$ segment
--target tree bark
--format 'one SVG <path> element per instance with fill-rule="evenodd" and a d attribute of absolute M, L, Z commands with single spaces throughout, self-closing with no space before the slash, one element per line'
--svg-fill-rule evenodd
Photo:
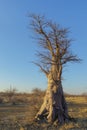
<path fill-rule="evenodd" d="M 63 91 L 61 82 L 62 81 L 53 79 L 53 76 L 51 72 L 50 72 L 48 76 L 48 86 L 46 92 L 46 94 L 44 98 L 44 101 L 40 109 L 35 118 L 39 119 L 43 117 L 44 117 L 44 116 L 47 112 L 47 116 L 48 122 L 52 122 L 56 120 L 58 120 L 59 123 L 63 123 L 67 120 L 69 119 L 67 107 L 66 101 L 65 100 Z"/>

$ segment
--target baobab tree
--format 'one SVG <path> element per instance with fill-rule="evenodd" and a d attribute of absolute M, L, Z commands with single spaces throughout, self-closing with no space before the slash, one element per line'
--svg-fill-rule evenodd
<path fill-rule="evenodd" d="M 39 58 L 39 62 L 34 62 L 46 76 L 48 81 L 48 84 L 46 92 L 43 103 L 35 118 L 36 119 L 38 120 L 43 118 L 44 116 L 50 122 L 52 122 L 56 120 L 60 123 L 64 123 L 66 121 L 70 119 L 70 117 L 68 114 L 67 104 L 65 100 L 64 94 L 62 86 L 62 74 L 64 66 L 69 62 L 79 62 L 80 60 L 77 56 L 77 55 L 72 54 L 71 49 L 70 51 L 71 39 L 68 38 L 68 29 L 60 27 L 60 25 L 52 22 L 53 21 L 47 20 L 44 16 L 36 15 L 31 15 L 30 17 L 31 19 L 30 26 L 36 35 L 36 39 L 41 48 L 39 50 L 37 53 L 37 55 Z"/>

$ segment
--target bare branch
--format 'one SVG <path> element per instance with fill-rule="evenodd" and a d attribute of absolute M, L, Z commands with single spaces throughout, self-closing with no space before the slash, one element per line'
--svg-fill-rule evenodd
<path fill-rule="evenodd" d="M 47 76 L 48 76 L 49 72 L 50 71 L 45 70 L 40 64 L 33 62 L 34 64 L 38 66 L 43 73 Z"/>
<path fill-rule="evenodd" d="M 45 40 L 45 47 L 49 49 L 47 50 L 50 50 L 51 55 L 54 55 L 53 49 L 51 43 L 51 42 L 47 33 L 45 27 L 48 27 L 48 22 L 45 22 L 45 21 L 44 17 L 43 17 L 32 15 L 33 20 L 32 20 L 31 24 L 32 28 L 40 37 L 39 41 L 41 42 L 42 39 Z"/>
<path fill-rule="evenodd" d="M 81 59 L 79 57 L 78 59 L 76 55 L 74 56 L 75 55 L 70 55 L 62 59 L 62 64 L 65 64 L 69 62 L 81 62 Z"/>

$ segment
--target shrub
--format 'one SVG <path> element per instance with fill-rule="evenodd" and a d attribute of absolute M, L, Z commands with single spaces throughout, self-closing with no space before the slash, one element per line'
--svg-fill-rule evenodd
<path fill-rule="evenodd" d="M 12 102 L 14 101 L 14 97 L 17 92 L 17 89 L 15 88 L 10 87 L 9 89 L 5 90 L 5 94 L 8 99 L 8 102 L 15 104 Z"/>
<path fill-rule="evenodd" d="M 4 100 L 3 97 L 0 97 L 0 104 L 2 104 Z"/>

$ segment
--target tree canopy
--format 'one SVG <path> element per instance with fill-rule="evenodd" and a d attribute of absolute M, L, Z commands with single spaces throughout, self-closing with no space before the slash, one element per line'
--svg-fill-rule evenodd
<path fill-rule="evenodd" d="M 66 63 L 71 62 L 78 62 L 81 60 L 76 56 L 78 55 L 74 55 L 71 51 L 70 47 L 72 43 L 72 40 L 68 38 L 68 34 L 69 32 L 68 28 L 63 28 L 59 26 L 61 25 L 52 22 L 51 20 L 47 20 L 44 16 L 36 15 L 31 15 L 30 18 L 31 16 L 31 21 L 30 25 L 36 35 L 36 39 L 38 43 L 41 48 L 40 51 L 37 52 L 37 56 L 39 57 L 39 63 L 34 63 L 38 66 L 39 66 L 42 71 L 47 75 L 51 69 L 52 66 L 54 65 L 58 67 L 58 70 L 62 72 L 63 67 Z"/>

